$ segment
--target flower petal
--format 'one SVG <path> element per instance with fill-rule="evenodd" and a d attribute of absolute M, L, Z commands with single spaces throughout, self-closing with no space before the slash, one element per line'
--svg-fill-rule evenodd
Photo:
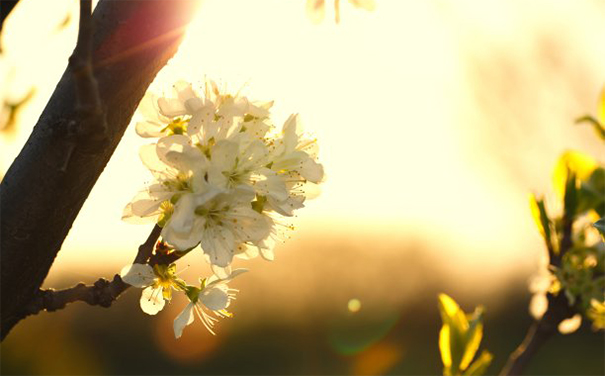
<path fill-rule="evenodd" d="M 157 222 L 157 216 L 140 217 L 134 214 L 132 208 L 132 202 L 126 205 L 123 211 L 121 219 L 125 222 L 133 224 L 146 224 L 153 223 Z"/>
<path fill-rule="evenodd" d="M 203 251 L 209 256 L 211 264 L 215 264 L 220 267 L 227 267 L 231 262 L 234 254 L 235 244 L 233 233 L 224 227 L 212 227 L 205 230 L 201 238 L 201 246 Z"/>
<path fill-rule="evenodd" d="M 278 201 L 285 201 L 288 197 L 288 191 L 284 182 L 282 178 L 270 170 L 265 168 L 261 170 L 261 173 L 264 173 L 256 183 L 254 187 L 259 194 L 265 196 L 270 197 Z"/>
<path fill-rule="evenodd" d="M 303 161 L 299 171 L 301 175 L 307 180 L 314 183 L 318 183 L 324 178 L 324 173 L 323 166 L 310 158 L 308 158 Z"/>
<path fill-rule="evenodd" d="M 285 200 L 281 201 L 276 200 L 271 196 L 267 196 L 267 204 L 265 208 L 272 210 L 282 215 L 287 216 L 294 216 L 294 210 L 296 210 L 304 207 L 303 201 L 306 199 L 302 196 L 297 196 L 289 197 Z"/>
<path fill-rule="evenodd" d="M 307 0 L 306 7 L 306 14 L 313 24 L 318 24 L 322 22 L 325 16 L 325 0 Z"/>
<path fill-rule="evenodd" d="M 224 269 L 229 271 L 229 272 L 227 276 L 223 278 L 218 276 L 216 273 L 207 279 L 206 283 L 206 287 L 208 288 L 216 284 L 223 283 L 230 281 L 236 277 L 246 272 L 248 272 L 248 269 L 244 268 L 239 268 L 232 271 L 229 267 Z M 213 266 L 213 271 L 214 269 L 214 264 Z"/>
<path fill-rule="evenodd" d="M 235 167 L 235 160 L 238 155 L 239 151 L 239 146 L 237 143 L 225 140 L 219 140 L 216 144 L 212 149 L 211 156 L 212 154 L 212 164 L 216 166 L 222 171 L 229 171 Z"/>
<path fill-rule="evenodd" d="M 148 138 L 160 137 L 166 134 L 166 131 L 164 131 L 166 124 L 159 123 L 151 121 L 141 121 L 136 123 L 135 128 L 136 133 L 141 137 Z"/>
<path fill-rule="evenodd" d="M 165 302 L 162 292 L 162 287 L 149 286 L 143 290 L 141 295 L 140 302 L 141 309 L 146 313 L 150 315 L 155 315 L 164 308 Z"/>
<path fill-rule="evenodd" d="M 569 334 L 574 332 L 580 328 L 582 321 L 582 316 L 579 314 L 577 314 L 572 317 L 564 320 L 559 323 L 558 328 L 559 332 L 562 334 Z"/>
<path fill-rule="evenodd" d="M 203 290 L 199 296 L 200 302 L 210 309 L 214 311 L 219 311 L 226 308 L 229 302 L 229 296 L 225 290 L 225 289 L 217 287 L 212 287 Z"/>
<path fill-rule="evenodd" d="M 261 255 L 265 260 L 269 261 L 273 261 L 275 258 L 275 256 L 272 248 L 259 247 L 261 254 Z"/>
<path fill-rule="evenodd" d="M 171 228 L 180 233 L 190 233 L 194 223 L 194 216 L 195 204 L 193 194 L 183 194 L 180 198 L 175 207 L 174 212 L 172 215 L 169 223 Z"/>
<path fill-rule="evenodd" d="M 121 270 L 120 275 L 123 281 L 133 286 L 138 288 L 142 288 L 153 284 L 156 277 L 152 267 L 147 264 L 134 263 L 136 264 L 127 265 Z"/>
<path fill-rule="evenodd" d="M 191 171 L 197 171 L 205 167 L 206 163 L 206 158 L 200 150 L 190 144 L 190 138 L 184 135 L 171 135 L 158 140 L 156 152 L 159 158 L 162 162 L 182 172 Z"/>
<path fill-rule="evenodd" d="M 176 93 L 178 98 L 181 102 L 185 102 L 189 99 L 197 97 L 193 90 L 191 83 L 187 82 L 183 80 L 178 80 L 173 86 L 174 90 Z"/>
<path fill-rule="evenodd" d="M 196 207 L 192 194 L 185 194 L 180 198 L 175 207 L 175 211 L 163 229 L 161 235 L 164 240 L 178 250 L 186 250 L 194 247 L 199 243 L 204 231 L 205 218 L 195 215 L 194 211 Z"/>
<path fill-rule="evenodd" d="M 285 153 L 293 152 L 298 144 L 299 139 L 299 135 L 302 131 L 302 126 L 300 120 L 299 114 L 292 114 L 286 121 L 283 126 L 283 139 L 285 147 Z"/>
<path fill-rule="evenodd" d="M 151 91 L 147 91 L 140 103 L 137 109 L 138 112 L 142 115 L 144 119 L 149 120 L 155 121 L 160 120 L 158 112 L 159 108 L 158 109 L 157 102 L 158 98 L 156 94 Z"/>
<path fill-rule="evenodd" d="M 171 98 L 166 98 L 162 97 L 158 99 L 158 105 L 160 109 L 162 115 L 172 118 L 172 117 L 181 116 L 187 114 L 187 111 L 184 105 L 179 99 Z"/>
<path fill-rule="evenodd" d="M 214 274 L 219 280 L 223 280 L 227 278 L 231 275 L 231 270 L 230 266 L 225 267 L 221 267 L 217 265 L 213 264 L 211 264 L 211 268 Z M 211 283 L 210 279 L 207 283 Z"/>
<path fill-rule="evenodd" d="M 149 189 L 141 192 L 134 197 L 131 203 L 132 205 L 132 213 L 139 217 L 144 217 L 156 215 L 160 213 L 159 208 L 162 202 L 170 199 L 173 194 L 173 192 L 159 190 L 160 185 L 149 186 Z"/>
<path fill-rule="evenodd" d="M 180 338 L 185 327 L 191 324 L 194 320 L 193 307 L 194 307 L 193 303 L 189 303 L 181 313 L 175 318 L 173 326 L 175 338 Z"/>
<path fill-rule="evenodd" d="M 251 208 L 249 207 L 243 206 L 232 209 L 231 217 L 237 219 L 237 223 L 233 225 L 233 232 L 238 240 L 241 242 L 249 241 L 254 243 L 262 240 L 268 237 L 271 231 L 271 224 L 267 217 L 260 214 Z"/>
<path fill-rule="evenodd" d="M 139 156 L 144 165 L 150 170 L 156 179 L 161 179 L 166 177 L 169 173 L 170 167 L 163 162 L 159 158 L 156 150 L 157 146 L 156 144 L 150 144 L 144 145 L 139 149 Z"/>

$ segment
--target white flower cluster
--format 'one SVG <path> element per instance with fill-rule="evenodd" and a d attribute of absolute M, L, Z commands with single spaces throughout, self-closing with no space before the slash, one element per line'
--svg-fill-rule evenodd
<path fill-rule="evenodd" d="M 154 177 L 154 182 L 136 195 L 124 210 L 123 220 L 137 223 L 155 222 L 162 227 L 161 240 L 177 252 L 184 254 L 199 246 L 215 275 L 216 281 L 205 283 L 196 293 L 212 286 L 224 304 L 215 305 L 210 309 L 219 315 L 228 316 L 224 311 L 232 296 L 223 285 L 234 276 L 229 266 L 235 256 L 246 259 L 259 255 L 272 261 L 274 244 L 292 227 L 285 224 L 285 217 L 293 216 L 295 210 L 302 208 L 304 201 L 317 195 L 318 185 L 324 178 L 323 166 L 317 162 L 317 140 L 304 135 L 298 115 L 290 115 L 279 132 L 272 124 L 270 110 L 274 102 L 256 102 L 238 94 L 232 95 L 220 90 L 214 82 L 208 81 L 198 91 L 190 83 L 179 81 L 174 85 L 171 95 L 157 96 L 152 93 L 147 93 L 138 109 L 145 120 L 136 123 L 136 131 L 142 137 L 157 138 L 157 142 L 142 147 L 139 155 Z M 151 273 L 161 280 L 162 272 L 147 265 L 146 272 L 123 270 L 126 282 L 136 286 L 153 286 Z M 194 306 L 201 301 L 184 282 L 174 282 L 176 277 L 170 277 L 168 285 L 186 292 Z M 175 322 L 175 334 L 180 335 L 184 323 L 189 323 L 193 316 L 184 312 Z M 152 293 L 149 289 L 147 296 L 148 301 L 168 299 L 166 294 Z M 144 283 L 136 278 L 130 282 L 126 279 L 142 273 L 148 276 Z M 199 316 L 209 329 L 213 321 L 206 316 Z M 142 302 L 143 311 L 153 312 Z M 177 330 L 177 321 L 182 327 Z"/>

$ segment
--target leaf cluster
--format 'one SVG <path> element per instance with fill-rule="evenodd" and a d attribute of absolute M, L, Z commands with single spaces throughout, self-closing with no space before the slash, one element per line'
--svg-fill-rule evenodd
<path fill-rule="evenodd" d="M 452 298 L 445 294 L 439 294 L 439 309 L 441 314 L 443 325 L 440 332 L 439 339 L 439 346 L 444 367 L 443 374 L 446 376 L 451 376 L 462 375 L 466 376 L 477 375 L 483 375 L 490 364 L 493 357 L 492 354 L 485 350 L 472 362 L 479 348 L 483 334 L 483 307 L 478 306 L 472 314 L 466 314 Z"/>
<path fill-rule="evenodd" d="M 543 238 L 549 254 L 549 270 L 553 277 L 549 291 L 553 294 L 564 293 L 570 306 L 593 322 L 593 328 L 604 329 L 605 312 L 605 245 L 602 240 L 605 230 L 605 166 L 590 156 L 576 151 L 567 151 L 561 156 L 556 164 L 553 175 L 553 184 L 557 200 L 553 206 L 563 208 L 558 212 L 552 209 L 550 214 L 543 197 L 531 196 L 530 201 L 531 212 L 539 231 Z M 600 98 L 598 119 L 590 116 L 584 116 L 581 120 L 589 119 L 601 139 L 605 140 L 605 89 Z"/>

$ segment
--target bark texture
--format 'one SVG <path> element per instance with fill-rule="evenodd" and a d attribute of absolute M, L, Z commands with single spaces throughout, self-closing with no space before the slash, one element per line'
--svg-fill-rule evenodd
<path fill-rule="evenodd" d="M 2 30 L 4 26 L 4 22 L 13 9 L 17 4 L 19 0 L 0 0 L 0 21 L 1 23 L 0 30 Z"/>
<path fill-rule="evenodd" d="M 78 115 L 75 85 L 71 68 L 67 68 L 25 146 L 8 171 L 0 186 L 0 218 L 1 338 L 5 337 L 14 325 L 26 315 L 25 307 L 34 299 L 77 215 L 120 140 L 142 96 L 157 73 L 175 53 L 181 40 L 186 26 L 193 16 L 199 0 L 101 0 L 93 15 L 95 32 L 92 46 L 95 77 L 98 83 L 98 89 L 107 124 L 106 134 L 96 137 L 82 127 L 86 125 Z"/>

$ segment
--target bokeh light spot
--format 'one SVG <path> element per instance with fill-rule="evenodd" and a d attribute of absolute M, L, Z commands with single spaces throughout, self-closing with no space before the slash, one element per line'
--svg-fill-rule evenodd
<path fill-rule="evenodd" d="M 348 301 L 348 305 L 347 305 L 349 312 L 353 313 L 357 313 L 361 308 L 361 303 L 359 299 L 358 299 L 355 298 Z"/>

